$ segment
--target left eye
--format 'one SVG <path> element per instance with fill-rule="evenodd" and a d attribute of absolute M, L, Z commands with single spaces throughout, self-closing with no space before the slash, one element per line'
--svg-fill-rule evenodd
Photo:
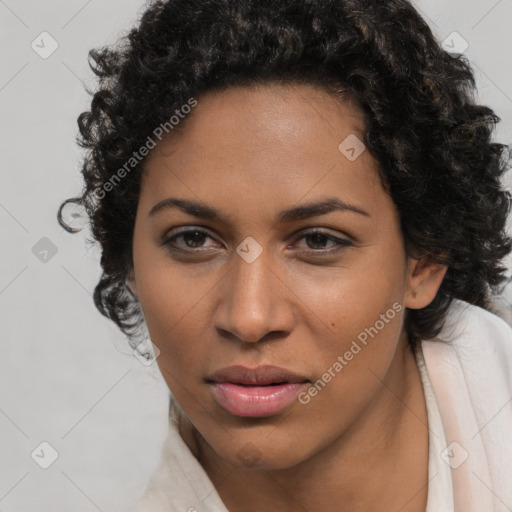
<path fill-rule="evenodd" d="M 327 249 L 324 244 L 327 242 L 331 242 L 334 244 L 330 247 L 343 246 L 347 246 L 352 244 L 348 240 L 342 239 L 326 233 L 319 231 L 315 231 L 304 234 L 299 240 L 309 240 L 310 243 L 306 242 L 308 248 L 314 251 L 321 249 Z M 313 246 L 323 246 L 321 247 L 311 247 Z"/>

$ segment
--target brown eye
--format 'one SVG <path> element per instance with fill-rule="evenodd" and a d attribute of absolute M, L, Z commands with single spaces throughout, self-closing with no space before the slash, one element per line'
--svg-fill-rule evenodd
<path fill-rule="evenodd" d="M 172 249 L 185 250 L 191 250 L 203 248 L 209 248 L 209 246 L 205 246 L 203 245 L 207 238 L 214 240 L 207 231 L 195 228 L 194 229 L 184 230 L 170 236 L 166 236 L 162 243 L 162 244 Z"/>
<path fill-rule="evenodd" d="M 331 253 L 340 249 L 340 245 L 344 247 L 354 245 L 349 240 L 340 238 L 326 232 L 320 231 L 314 231 L 303 234 L 299 240 L 305 240 L 307 248 L 312 250 L 309 252 L 320 252 Z M 327 243 L 331 243 L 331 246 L 326 247 Z"/>
<path fill-rule="evenodd" d="M 315 249 L 319 249 L 326 248 L 325 246 L 326 242 L 332 242 L 331 238 L 321 233 L 314 233 L 303 237 L 306 241 L 308 240 L 312 243 L 307 243 L 308 247 Z"/>
<path fill-rule="evenodd" d="M 201 246 L 207 236 L 204 232 L 198 231 L 191 231 L 180 235 L 185 242 L 187 246 L 196 248 Z"/>

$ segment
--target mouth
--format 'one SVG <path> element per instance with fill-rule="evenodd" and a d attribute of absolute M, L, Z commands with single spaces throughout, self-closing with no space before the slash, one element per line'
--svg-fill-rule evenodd
<path fill-rule="evenodd" d="M 241 366 L 234 366 L 217 371 L 205 380 L 210 385 L 214 399 L 220 406 L 233 415 L 245 417 L 261 417 L 274 415 L 281 412 L 293 403 L 299 393 L 309 382 L 306 377 L 298 375 L 281 368 L 273 366 L 262 366 L 252 369 Z"/>

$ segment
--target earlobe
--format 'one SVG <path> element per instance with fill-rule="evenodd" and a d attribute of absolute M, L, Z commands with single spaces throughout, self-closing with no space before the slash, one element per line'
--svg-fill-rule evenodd
<path fill-rule="evenodd" d="M 407 291 L 405 299 L 405 307 L 412 309 L 420 309 L 429 305 L 435 297 L 444 278 L 448 267 L 445 265 L 437 263 L 427 257 L 423 257 L 418 259 L 409 258 L 407 282 Z"/>

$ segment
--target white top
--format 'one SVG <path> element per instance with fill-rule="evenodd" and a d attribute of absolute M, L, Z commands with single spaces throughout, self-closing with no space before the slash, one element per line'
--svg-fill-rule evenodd
<path fill-rule="evenodd" d="M 426 403 L 428 420 L 429 436 L 428 489 L 427 505 L 425 512 L 454 512 L 453 492 L 451 473 L 449 465 L 442 456 L 446 449 L 446 439 L 440 414 L 434 392 L 432 388 L 425 364 L 422 348 L 420 343 L 415 354 L 422 381 Z"/>
<path fill-rule="evenodd" d="M 508 512 L 512 506 L 512 390 L 512 329 L 503 320 L 487 311 L 460 301 L 454 301 L 445 326 L 436 340 L 421 341 L 416 356 L 426 399 L 429 433 L 429 486 L 426 512 Z M 155 470 L 135 512 L 228 512 L 208 476 L 180 436 L 178 424 L 180 411 L 179 406 L 171 399 L 168 436 L 163 445 L 160 463 Z"/>

